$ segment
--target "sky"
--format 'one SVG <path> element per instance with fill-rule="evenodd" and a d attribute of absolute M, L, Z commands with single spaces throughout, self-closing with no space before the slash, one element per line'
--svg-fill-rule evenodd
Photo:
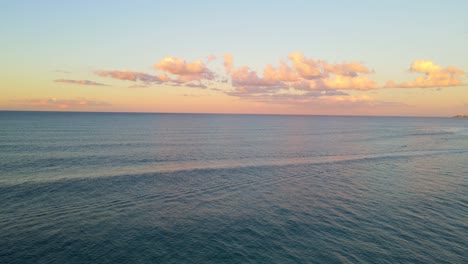
<path fill-rule="evenodd" d="M 0 80 L 0 110 L 209 113 L 405 116 L 449 116 L 468 113 L 468 1 L 457 0 L 435 1 L 426 0 L 404 1 L 295 1 L 85 1 L 18 1 L 4 1 L 0 13 L 0 65 L 3 76 Z"/>

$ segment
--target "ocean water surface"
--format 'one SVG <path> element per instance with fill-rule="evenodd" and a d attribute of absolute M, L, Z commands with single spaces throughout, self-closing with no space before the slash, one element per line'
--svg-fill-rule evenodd
<path fill-rule="evenodd" d="M 468 120 L 448 118 L 234 115 L 30 112 L 0 112 L 0 263 L 468 263 Z"/>

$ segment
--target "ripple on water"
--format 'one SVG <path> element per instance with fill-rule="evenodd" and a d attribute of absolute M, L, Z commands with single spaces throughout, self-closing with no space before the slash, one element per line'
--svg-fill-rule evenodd
<path fill-rule="evenodd" d="M 1 210 L 2 241 L 8 241 L 1 251 L 1 258 L 8 260 L 18 259 L 32 263 L 28 256 L 39 256 L 36 263 L 47 262 L 52 255 L 57 261 L 79 262 L 81 255 L 85 255 L 82 260 L 94 261 L 139 259 L 143 261 L 185 262 L 314 262 L 374 262 L 379 259 L 388 262 L 436 262 L 449 260 L 460 263 L 466 251 L 466 199 L 464 191 L 456 186 L 459 179 L 448 172 L 451 168 L 433 166 L 426 171 L 418 168 L 419 176 L 407 175 L 405 167 L 427 162 L 437 162 L 438 156 L 416 156 L 409 159 L 392 160 L 390 164 L 384 159 L 376 161 L 371 159 L 334 163 L 193 170 L 113 177 L 67 180 L 45 183 L 32 183 L 1 187 L 1 196 L 6 205 Z M 425 189 L 411 189 L 407 184 L 426 185 Z M 446 178 L 435 180 L 438 184 L 424 182 L 440 175 Z M 392 186 L 382 174 L 388 174 L 391 167 Z M 460 161 L 467 156 L 461 152 L 453 161 Z"/>

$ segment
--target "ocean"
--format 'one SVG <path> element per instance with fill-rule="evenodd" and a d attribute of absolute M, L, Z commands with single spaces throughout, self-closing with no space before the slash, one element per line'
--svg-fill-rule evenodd
<path fill-rule="evenodd" d="M 5 112 L 0 113 L 0 263 L 316 263 L 468 263 L 468 119 L 442 118 L 249 115 L 107 113 L 35 112 Z"/>

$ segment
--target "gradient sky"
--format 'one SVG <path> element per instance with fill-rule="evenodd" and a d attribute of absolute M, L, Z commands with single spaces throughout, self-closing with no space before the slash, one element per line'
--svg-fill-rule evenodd
<path fill-rule="evenodd" d="M 83 1 L 18 1 L 2 2 L 0 30 L 1 35 L 0 66 L 4 76 L 0 80 L 0 110 L 116 111 L 149 112 L 241 113 L 364 115 L 432 116 L 448 116 L 468 113 L 468 1 L 255 1 Z"/>

